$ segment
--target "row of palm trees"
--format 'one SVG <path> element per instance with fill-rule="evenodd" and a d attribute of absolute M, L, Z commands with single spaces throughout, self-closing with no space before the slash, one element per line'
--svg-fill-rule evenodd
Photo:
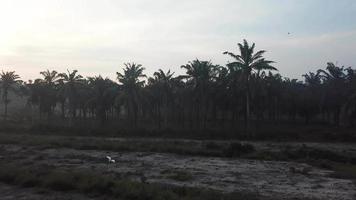
<path fill-rule="evenodd" d="M 265 50 L 255 52 L 255 44 L 250 45 L 246 40 L 238 44 L 239 53 L 223 52 L 235 60 L 224 66 L 216 65 L 208 61 L 194 60 L 180 67 L 186 70 L 186 74 L 177 76 L 170 71 L 159 70 L 150 77 L 146 77 L 142 65 L 134 63 L 126 63 L 122 73 L 117 73 L 118 82 L 99 76 L 84 78 L 75 70 L 64 73 L 49 70 L 41 72 L 41 78 L 26 83 L 19 81 L 19 76 L 14 72 L 2 72 L 0 76 L 2 97 L 4 104 L 4 118 L 7 119 L 7 108 L 9 103 L 8 94 L 11 89 L 21 89 L 22 93 L 28 95 L 28 105 L 37 108 L 39 116 L 48 120 L 61 118 L 66 121 L 74 122 L 78 120 L 94 120 L 104 124 L 109 121 L 122 122 L 126 127 L 169 128 L 178 127 L 196 129 L 215 128 L 219 129 L 243 126 L 248 130 L 259 123 L 266 122 L 298 121 L 302 120 L 306 123 L 321 122 L 337 125 L 343 124 L 352 125 L 355 120 L 356 110 L 356 71 L 351 68 L 339 67 L 332 63 L 328 63 L 326 69 L 308 73 L 304 75 L 304 82 L 293 79 L 283 78 L 279 73 L 272 73 L 278 69 L 273 67 L 273 61 L 267 60 L 263 57 Z"/>

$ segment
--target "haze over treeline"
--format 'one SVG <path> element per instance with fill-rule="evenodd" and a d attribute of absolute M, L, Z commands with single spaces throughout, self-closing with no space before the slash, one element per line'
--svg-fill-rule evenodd
<path fill-rule="evenodd" d="M 0 79 L 3 108 L 3 119 L 36 123 L 53 124 L 76 126 L 83 124 L 87 126 L 101 126 L 110 122 L 127 129 L 175 129 L 198 130 L 205 129 L 234 131 L 242 128 L 247 131 L 254 130 L 267 123 L 316 124 L 323 124 L 350 127 L 354 126 L 356 114 L 356 70 L 350 67 L 339 66 L 335 63 L 329 62 L 317 71 L 305 72 L 303 81 L 282 76 L 274 65 L 275 61 L 270 60 L 264 56 L 266 51 L 257 49 L 256 45 L 243 40 L 235 49 L 222 53 L 232 60 L 222 67 L 209 61 L 199 60 L 192 60 L 180 67 L 185 71 L 185 75 L 176 75 L 170 70 L 159 70 L 151 77 L 146 76 L 144 66 L 138 63 L 125 63 L 121 69 L 116 73 L 117 79 L 113 80 L 100 76 L 84 77 L 76 70 L 69 70 L 65 72 L 60 72 L 49 70 L 40 72 L 40 78 L 27 82 L 22 82 L 17 71 L 2 71 Z M 15 115 L 8 115 L 8 107 L 15 98 L 8 95 L 11 91 L 25 99 L 22 112 Z"/>

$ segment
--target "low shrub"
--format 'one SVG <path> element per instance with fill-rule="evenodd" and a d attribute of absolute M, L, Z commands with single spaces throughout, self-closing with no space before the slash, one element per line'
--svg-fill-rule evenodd
<path fill-rule="evenodd" d="M 209 142 L 205 144 L 205 148 L 209 150 L 219 150 L 223 148 L 223 146 L 215 142 L 211 142 L 213 141 Z"/>
<path fill-rule="evenodd" d="M 173 171 L 171 175 L 168 176 L 168 178 L 178 181 L 184 182 L 185 181 L 189 181 L 193 179 L 192 173 L 191 175 L 189 172 L 183 171 Z"/>
<path fill-rule="evenodd" d="M 255 150 L 254 146 L 250 144 L 246 143 L 243 143 L 233 142 L 229 144 L 227 148 L 224 149 L 223 154 L 224 156 L 229 157 L 238 157 L 244 154 L 246 154 L 254 152 Z"/>

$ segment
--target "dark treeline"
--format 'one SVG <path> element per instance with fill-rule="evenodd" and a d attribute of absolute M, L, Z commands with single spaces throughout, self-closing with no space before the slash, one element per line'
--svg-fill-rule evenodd
<path fill-rule="evenodd" d="M 303 75 L 304 81 L 282 77 L 274 67 L 272 61 L 266 60 L 263 56 L 266 51 L 255 51 L 255 44 L 250 45 L 245 41 L 238 45 L 239 53 L 223 52 L 234 61 L 224 66 L 216 65 L 208 61 L 194 60 L 182 66 L 186 71 L 185 75 L 176 76 L 170 71 L 157 70 L 152 77 L 146 77 L 144 69 L 140 64 L 130 63 L 125 64 L 122 73 L 117 73 L 117 82 L 100 76 L 84 78 L 76 70 L 63 73 L 48 70 L 40 73 L 42 77 L 33 81 L 25 82 L 19 81 L 19 76 L 14 72 L 1 72 L 1 93 L 4 105 L 4 119 L 8 118 L 7 109 L 8 105 L 11 101 L 8 96 L 10 90 L 16 88 L 24 95 L 28 97 L 27 105 L 37 110 L 38 117 L 45 122 L 67 122 L 71 124 L 78 122 L 95 122 L 102 125 L 115 123 L 127 128 L 172 129 L 223 129 L 234 130 L 242 127 L 247 130 L 257 127 L 263 123 L 320 123 L 338 126 L 353 126 L 356 116 L 356 69 L 340 67 L 332 63 L 327 63 L 326 68 Z"/>

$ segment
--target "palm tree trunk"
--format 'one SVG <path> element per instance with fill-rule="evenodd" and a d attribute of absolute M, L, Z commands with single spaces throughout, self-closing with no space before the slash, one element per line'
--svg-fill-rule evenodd
<path fill-rule="evenodd" d="M 245 121 L 246 125 L 246 131 L 249 132 L 250 128 L 250 90 L 248 78 L 247 76 L 246 87 L 246 123 Z"/>
<path fill-rule="evenodd" d="M 7 114 L 8 110 L 7 112 L 8 104 L 6 99 L 4 105 L 5 106 L 4 113 L 4 119 L 6 122 L 7 118 Z"/>
<path fill-rule="evenodd" d="M 62 102 L 61 103 L 61 112 L 62 118 L 64 121 L 65 117 L 65 105 L 64 101 Z"/>
<path fill-rule="evenodd" d="M 8 108 L 8 92 L 6 88 L 4 91 L 4 120 L 6 121 L 7 120 Z"/>
<path fill-rule="evenodd" d="M 157 106 L 157 111 L 158 117 L 157 115 L 158 121 L 158 128 L 160 131 L 161 127 L 161 112 L 160 105 Z"/>

